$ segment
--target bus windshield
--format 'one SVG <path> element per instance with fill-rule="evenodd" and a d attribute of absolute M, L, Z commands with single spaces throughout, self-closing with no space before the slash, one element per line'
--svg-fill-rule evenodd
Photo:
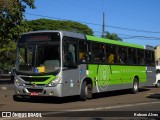
<path fill-rule="evenodd" d="M 18 43 L 17 45 L 17 49 L 16 66 L 16 71 L 18 72 L 32 74 L 42 74 L 51 73 L 59 71 L 60 67 L 60 38 L 59 40 L 54 37 L 52 37 L 51 41 L 42 41 L 41 39 L 41 42 L 37 41 L 35 41 L 35 38 L 38 39 L 40 38 L 34 36 L 34 41 L 30 40 L 25 41 L 23 40 L 25 38 L 26 40 L 26 37 L 22 36 L 23 39 Z M 43 38 L 44 40 L 44 37 L 40 37 Z M 56 38 L 58 38 L 57 36 Z"/>
<path fill-rule="evenodd" d="M 17 53 L 18 57 L 17 58 L 17 62 L 16 67 L 17 65 L 17 70 L 21 72 L 34 73 L 36 74 L 41 73 L 49 73 L 57 71 L 60 67 L 60 52 L 59 45 L 42 45 L 28 46 L 24 45 L 26 46 L 18 46 Z"/>

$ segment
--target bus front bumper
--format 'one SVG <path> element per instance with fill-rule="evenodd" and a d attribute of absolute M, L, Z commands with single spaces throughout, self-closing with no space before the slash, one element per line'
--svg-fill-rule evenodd
<path fill-rule="evenodd" d="M 38 87 L 34 86 L 21 86 L 15 85 L 15 95 L 19 95 L 22 96 L 20 95 L 29 96 L 49 96 L 62 97 L 61 92 L 61 84 L 56 85 L 58 86 L 52 87 L 45 87 L 47 86 L 43 87 L 40 87 L 36 86 Z"/>

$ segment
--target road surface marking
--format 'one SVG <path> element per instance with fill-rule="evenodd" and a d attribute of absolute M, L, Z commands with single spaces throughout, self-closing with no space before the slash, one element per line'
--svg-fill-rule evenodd
<path fill-rule="evenodd" d="M 90 108 L 86 109 L 88 108 L 84 109 L 80 109 L 70 110 L 66 110 L 69 111 L 88 111 L 101 110 L 105 110 L 118 108 L 129 107 L 131 107 L 143 105 L 156 104 L 160 103 L 160 101 L 155 101 L 157 102 L 150 102 L 142 103 L 128 104 L 115 106 L 101 107 L 94 108 Z"/>
<path fill-rule="evenodd" d="M 7 87 L 1 87 L 2 90 L 7 90 Z"/>

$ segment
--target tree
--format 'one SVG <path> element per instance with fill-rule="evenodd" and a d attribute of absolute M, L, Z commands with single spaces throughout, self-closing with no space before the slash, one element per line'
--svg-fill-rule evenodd
<path fill-rule="evenodd" d="M 34 0 L 0 0 L 0 27 L 1 25 L 0 30 L 0 41 L 1 45 L 2 43 L 4 44 L 8 44 L 10 40 L 16 40 L 23 31 L 23 23 L 24 15 L 23 15 L 25 11 L 27 5 L 28 6 L 31 8 L 35 8 L 34 4 Z"/>
<path fill-rule="evenodd" d="M 122 41 L 122 40 L 116 33 L 112 33 L 106 32 L 105 38 L 107 38 L 113 40 Z"/>
<path fill-rule="evenodd" d="M 13 64 L 15 56 L 15 51 L 16 45 L 14 41 L 10 41 L 9 44 L 5 45 L 2 46 L 4 47 L 0 49 L 0 69 L 8 69 L 8 70 L 12 68 L 14 63 Z"/>
<path fill-rule="evenodd" d="M 93 33 L 92 29 L 91 29 L 86 25 L 76 22 L 70 21 L 54 20 L 49 19 L 45 19 L 41 18 L 43 19 L 32 20 L 30 21 L 26 21 L 26 23 L 28 26 L 29 29 L 30 27 L 30 31 L 43 30 L 64 30 L 69 31 L 76 32 L 84 34 L 93 35 Z"/>
<path fill-rule="evenodd" d="M 7 64 L 8 65 L 12 63 L 9 61 L 13 60 L 13 59 L 15 55 L 13 54 L 15 50 L 15 42 L 19 37 L 21 33 L 25 31 L 25 25 L 23 21 L 24 19 L 24 14 L 26 7 L 27 6 L 28 6 L 33 9 L 34 7 L 35 9 L 34 0 L 0 0 L 0 62 L 0 68 L 2 68 L 6 67 L 5 64 Z"/>

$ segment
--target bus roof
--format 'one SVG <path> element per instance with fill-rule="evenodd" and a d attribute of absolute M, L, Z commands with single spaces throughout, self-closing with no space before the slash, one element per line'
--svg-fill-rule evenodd
<path fill-rule="evenodd" d="M 32 31 L 25 33 L 21 34 L 23 35 L 28 34 L 43 33 L 51 33 L 58 32 L 62 34 L 62 36 L 72 37 L 80 39 L 85 39 L 85 35 L 80 33 L 73 32 L 58 30 L 40 30 L 36 31 Z"/>
<path fill-rule="evenodd" d="M 94 41 L 99 42 L 112 44 L 117 45 L 136 48 L 145 49 L 154 50 L 154 48 L 152 47 L 145 46 L 131 43 L 119 41 L 107 39 L 106 38 L 102 38 L 88 35 L 86 35 L 79 33 L 66 31 L 60 30 L 40 30 L 38 31 L 33 31 L 25 33 L 22 35 L 29 34 L 39 33 L 48 32 L 59 32 L 63 35 L 61 36 L 65 36 L 72 37 L 80 39 L 86 39 L 90 41 Z"/>
<path fill-rule="evenodd" d="M 100 42 L 105 43 L 113 44 L 117 45 L 126 46 L 137 48 L 144 49 L 144 46 L 130 43 L 124 42 L 113 40 L 108 39 L 104 38 L 100 38 L 92 36 L 86 35 L 87 40 Z"/>

